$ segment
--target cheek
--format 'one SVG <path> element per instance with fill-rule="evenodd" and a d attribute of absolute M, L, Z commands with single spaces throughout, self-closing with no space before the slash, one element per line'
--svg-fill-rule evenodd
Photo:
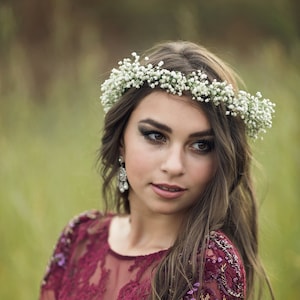
<path fill-rule="evenodd" d="M 143 175 L 154 165 L 153 160 L 153 153 L 145 151 L 145 148 L 139 146 L 139 144 L 135 144 L 135 147 L 128 147 L 125 152 L 124 155 L 125 162 L 125 166 L 128 176 L 141 177 Z"/>
<path fill-rule="evenodd" d="M 209 182 L 212 179 L 216 172 L 216 164 L 215 160 L 216 159 L 210 158 L 209 159 L 202 161 L 198 164 L 196 168 L 194 167 L 192 175 L 195 180 L 200 182 L 201 183 L 205 184 Z"/>

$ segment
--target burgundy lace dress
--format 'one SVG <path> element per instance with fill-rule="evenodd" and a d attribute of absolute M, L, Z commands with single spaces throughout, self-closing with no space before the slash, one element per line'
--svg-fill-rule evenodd
<path fill-rule="evenodd" d="M 140 300 L 145 299 L 149 296 L 151 288 L 151 280 L 155 267 L 166 254 L 168 250 L 160 251 L 152 254 L 140 256 L 123 256 L 116 253 L 111 249 L 108 243 L 108 237 L 109 227 L 112 216 L 103 217 L 97 210 L 80 215 L 71 221 L 61 234 L 55 249 L 41 287 L 40 300 L 115 300 Z M 209 247 L 206 253 L 205 264 L 204 283 L 201 289 L 201 299 L 211 300 L 245 299 L 245 274 L 243 265 L 237 250 L 226 236 L 220 232 L 212 232 L 210 236 Z M 194 288 L 187 292 L 185 299 L 194 299 L 194 294 L 198 289 L 200 283 L 194 283 Z"/>

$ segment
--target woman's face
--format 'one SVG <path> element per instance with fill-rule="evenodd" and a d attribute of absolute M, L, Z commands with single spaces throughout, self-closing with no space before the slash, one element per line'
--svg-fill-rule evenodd
<path fill-rule="evenodd" d="M 216 163 L 214 147 L 214 137 L 210 123 L 201 108 L 185 96 L 175 96 L 162 91 L 154 91 L 143 99 L 132 113 L 124 133 L 124 138 L 121 153 L 124 158 L 128 179 L 130 185 L 129 198 L 131 211 L 137 210 L 141 213 L 152 214 L 170 214 L 181 215 L 197 201 L 200 201 L 200 197 L 206 186 L 213 176 L 216 169 Z"/>

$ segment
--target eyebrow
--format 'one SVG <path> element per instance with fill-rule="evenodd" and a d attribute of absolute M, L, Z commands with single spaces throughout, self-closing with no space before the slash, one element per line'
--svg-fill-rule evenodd
<path fill-rule="evenodd" d="M 149 118 L 139 121 L 139 124 L 143 123 L 146 124 L 151 125 L 155 127 L 160 130 L 162 130 L 168 133 L 172 133 L 172 129 L 168 126 L 166 125 Z M 214 136 L 214 133 L 212 129 L 211 128 L 209 129 L 193 133 L 188 136 L 192 138 L 197 137 L 210 136 Z"/>

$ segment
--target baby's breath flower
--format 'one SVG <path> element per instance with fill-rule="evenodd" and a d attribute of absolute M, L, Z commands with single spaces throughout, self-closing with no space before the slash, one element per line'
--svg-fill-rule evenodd
<path fill-rule="evenodd" d="M 178 71 L 172 71 L 162 68 L 165 62 L 161 61 L 155 67 L 151 63 L 144 65 L 140 65 L 140 56 L 134 52 L 132 54 L 133 59 L 129 58 L 124 59 L 118 63 L 119 68 L 112 69 L 110 76 L 101 86 L 101 102 L 106 113 L 120 98 L 128 89 L 133 88 L 139 89 L 146 82 L 151 89 L 159 87 L 174 95 L 182 96 L 183 92 L 190 91 L 193 100 L 204 102 L 211 102 L 217 106 L 221 103 L 224 103 L 226 107 L 226 115 L 235 117 L 238 116 L 243 120 L 246 126 L 248 136 L 256 140 L 261 133 L 265 133 L 267 128 L 271 128 L 275 104 L 268 99 L 263 98 L 259 91 L 254 96 L 240 89 L 236 94 L 231 84 L 214 80 L 210 83 L 206 74 L 200 70 L 193 72 L 187 76 Z M 150 60 L 146 56 L 145 61 Z"/>

